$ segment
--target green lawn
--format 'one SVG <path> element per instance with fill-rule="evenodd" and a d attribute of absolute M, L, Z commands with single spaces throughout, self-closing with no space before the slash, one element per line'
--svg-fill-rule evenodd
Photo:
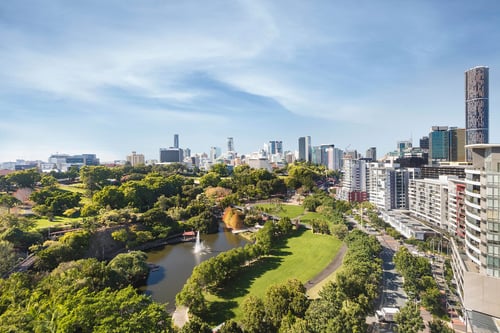
<path fill-rule="evenodd" d="M 78 183 L 76 184 L 67 185 L 63 184 L 59 184 L 59 188 L 60 188 L 67 191 L 81 193 L 81 194 L 85 194 L 85 188 L 84 188 L 82 183 Z"/>
<path fill-rule="evenodd" d="M 304 223 L 308 224 L 314 219 L 319 220 L 323 220 L 327 222 L 329 222 L 328 218 L 321 214 L 316 212 L 308 212 L 301 216 L 300 219 L 302 223 Z"/>
<path fill-rule="evenodd" d="M 282 217 L 288 217 L 291 219 L 295 218 L 303 214 L 304 212 L 304 208 L 300 205 L 289 205 L 281 204 L 283 205 L 279 205 L 280 209 L 275 211 L 271 210 L 271 214 L 276 215 Z M 260 204 L 255 207 L 271 208 L 271 209 L 276 207 L 276 205 L 274 204 Z"/>
<path fill-rule="evenodd" d="M 207 299 L 210 303 L 210 313 L 214 314 L 209 319 L 214 325 L 230 318 L 241 319 L 241 305 L 244 299 L 250 295 L 263 297 L 268 287 L 274 284 L 282 283 L 291 278 L 296 278 L 305 283 L 324 269 L 333 259 L 343 243 L 332 236 L 313 234 L 308 230 L 296 231 L 296 235 L 288 239 L 284 245 L 271 256 L 266 257 L 244 269 L 240 275 L 233 279 L 228 287 L 217 295 L 207 295 Z"/>
<path fill-rule="evenodd" d="M 41 217 L 35 218 L 34 219 L 34 220 L 36 224 L 36 228 L 38 229 L 56 226 L 65 225 L 70 225 L 75 222 L 81 222 L 81 218 L 72 218 L 56 216 L 53 220 L 54 221 L 50 221 L 46 218 Z"/>

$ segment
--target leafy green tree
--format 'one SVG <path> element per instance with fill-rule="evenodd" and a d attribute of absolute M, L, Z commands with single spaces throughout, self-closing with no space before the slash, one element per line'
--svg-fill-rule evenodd
<path fill-rule="evenodd" d="M 164 307 L 160 304 L 153 302 L 149 296 L 139 294 L 130 286 L 123 289 L 116 291 L 108 289 L 94 293 L 90 292 L 86 289 L 82 289 L 73 295 L 69 295 L 60 308 L 57 310 L 58 314 L 54 323 L 58 331 L 65 332 L 165 332 L 171 332 L 171 320 Z"/>
<path fill-rule="evenodd" d="M 344 224 L 335 224 L 330 227 L 330 229 L 332 234 L 341 240 L 342 240 L 346 237 L 348 233 L 348 229 L 346 225 Z"/>
<path fill-rule="evenodd" d="M 179 333 L 212 333 L 212 331 L 211 327 L 200 318 L 197 316 L 191 316 L 188 322 L 181 328 Z"/>
<path fill-rule="evenodd" d="M 455 332 L 448 324 L 441 320 L 433 320 L 429 322 L 428 321 L 428 325 L 431 333 L 451 333 Z"/>
<path fill-rule="evenodd" d="M 48 187 L 53 188 L 57 186 L 58 185 L 58 181 L 57 180 L 54 176 L 46 174 L 45 174 L 41 176 L 40 183 L 42 187 Z"/>
<path fill-rule="evenodd" d="M 243 331 L 239 325 L 233 320 L 229 319 L 231 320 L 226 321 L 219 330 L 218 332 L 221 333 L 243 333 Z"/>
<path fill-rule="evenodd" d="M 200 178 L 200 186 L 202 186 L 204 188 L 211 186 L 212 187 L 216 187 L 220 183 L 221 179 L 219 175 L 217 173 L 213 172 L 209 172 Z"/>
<path fill-rule="evenodd" d="M 296 317 L 303 318 L 309 305 L 309 302 L 305 293 L 306 291 L 305 286 L 298 280 L 292 279 L 283 284 L 274 285 L 268 288 L 264 300 L 264 306 L 266 310 L 266 317 L 268 322 L 275 330 L 279 329 L 282 320 L 289 314 Z"/>
<path fill-rule="evenodd" d="M 30 188 L 34 188 L 36 184 L 41 178 L 40 174 L 36 168 L 25 170 L 17 171 L 6 176 L 8 181 L 14 183 L 20 188 L 24 188 L 26 187 Z"/>
<path fill-rule="evenodd" d="M 95 191 L 100 190 L 105 186 L 110 184 L 112 179 L 117 179 L 119 178 L 116 172 L 109 168 L 104 166 L 83 166 L 80 170 L 80 178 L 85 187 L 88 191 L 91 197 Z"/>
<path fill-rule="evenodd" d="M 110 261 L 108 265 L 111 270 L 115 272 L 116 285 L 120 286 L 124 286 L 128 284 L 132 284 L 135 285 L 145 280 L 149 272 L 149 268 L 146 261 L 147 257 L 145 253 L 140 251 L 133 251 L 126 253 L 120 253 Z"/>
<path fill-rule="evenodd" d="M 420 314 L 419 306 L 415 302 L 409 301 L 401 308 L 399 313 L 396 314 L 395 319 L 398 326 L 398 333 L 417 333 L 425 328 L 424 322 Z"/>
<path fill-rule="evenodd" d="M 25 251 L 34 244 L 41 244 L 43 240 L 43 237 L 41 233 L 35 230 L 31 231 L 27 231 L 22 229 L 18 227 L 10 227 L 0 234 L 0 239 L 6 241 L 10 242 L 13 246 L 20 250 Z"/>
<path fill-rule="evenodd" d="M 242 305 L 243 313 L 242 323 L 244 332 L 252 333 L 256 333 L 273 332 L 272 328 L 266 320 L 266 311 L 264 303 L 261 299 L 254 296 L 250 296 L 244 300 Z"/>
<path fill-rule="evenodd" d="M 159 208 L 152 208 L 141 215 L 140 220 L 144 225 L 151 226 L 151 227 L 155 225 L 174 226 L 175 224 L 173 219 L 167 214 L 162 210 Z"/>
<path fill-rule="evenodd" d="M 4 240 L 0 240 L 0 258 L 2 258 L 0 261 L 0 277 L 2 276 L 6 273 L 13 268 L 18 258 L 18 256 L 15 251 L 13 244 L 9 242 Z"/>
<path fill-rule="evenodd" d="M 105 186 L 103 189 L 95 193 L 92 198 L 93 202 L 101 207 L 109 207 L 112 209 L 119 209 L 125 207 L 126 203 L 125 202 L 125 197 L 122 191 L 116 186 Z"/>
<path fill-rule="evenodd" d="M 7 208 L 8 210 L 8 214 L 10 214 L 10 212 L 11 208 L 12 208 L 22 203 L 22 202 L 15 197 L 9 194 L 0 194 L 0 206 L 3 206 Z"/>
<path fill-rule="evenodd" d="M 229 171 L 228 166 L 222 163 L 216 163 L 218 164 L 214 164 L 211 168 L 210 171 L 215 173 L 218 174 L 219 177 L 225 177 L 229 176 Z"/>

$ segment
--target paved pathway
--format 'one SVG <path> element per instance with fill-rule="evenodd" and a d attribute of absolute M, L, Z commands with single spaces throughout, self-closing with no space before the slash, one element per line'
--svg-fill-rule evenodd
<path fill-rule="evenodd" d="M 312 279 L 307 282 L 305 286 L 307 290 L 311 289 L 312 288 L 329 276 L 338 269 L 341 265 L 345 254 L 347 250 L 347 246 L 344 244 L 339 250 L 335 257 L 333 259 L 327 267 Z"/>
<path fill-rule="evenodd" d="M 172 317 L 173 322 L 176 327 L 182 328 L 187 322 L 189 320 L 188 315 L 188 308 L 184 306 L 178 306 L 175 310 Z"/>

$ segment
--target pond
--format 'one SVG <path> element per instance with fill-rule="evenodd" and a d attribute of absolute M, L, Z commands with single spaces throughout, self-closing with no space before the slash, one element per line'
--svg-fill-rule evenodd
<path fill-rule="evenodd" d="M 143 289 L 147 294 L 151 295 L 156 302 L 167 303 L 167 310 L 172 313 L 175 308 L 175 296 L 181 290 L 185 283 L 192 273 L 193 268 L 201 262 L 220 253 L 236 247 L 244 246 L 248 241 L 242 237 L 234 234 L 224 228 L 222 223 L 217 234 L 200 235 L 203 250 L 195 254 L 195 242 L 190 242 L 173 245 L 168 245 L 163 248 L 152 250 L 148 252 L 148 263 L 158 265 L 158 269 L 151 271 L 146 285 Z"/>

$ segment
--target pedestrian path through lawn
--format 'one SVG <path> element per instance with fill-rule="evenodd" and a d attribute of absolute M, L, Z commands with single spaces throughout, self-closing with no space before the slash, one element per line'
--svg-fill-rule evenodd
<path fill-rule="evenodd" d="M 334 236 L 314 234 L 309 230 L 301 229 L 284 242 L 283 246 L 271 255 L 260 260 L 255 264 L 244 269 L 243 273 L 235 277 L 218 296 L 207 295 L 207 299 L 210 303 L 209 313 L 213 314 L 210 319 L 215 325 L 232 317 L 239 321 L 242 315 L 241 306 L 244 299 L 250 295 L 263 298 L 268 287 L 274 284 L 282 283 L 292 278 L 297 278 L 305 284 L 315 277 L 332 262 L 343 243 Z"/>

